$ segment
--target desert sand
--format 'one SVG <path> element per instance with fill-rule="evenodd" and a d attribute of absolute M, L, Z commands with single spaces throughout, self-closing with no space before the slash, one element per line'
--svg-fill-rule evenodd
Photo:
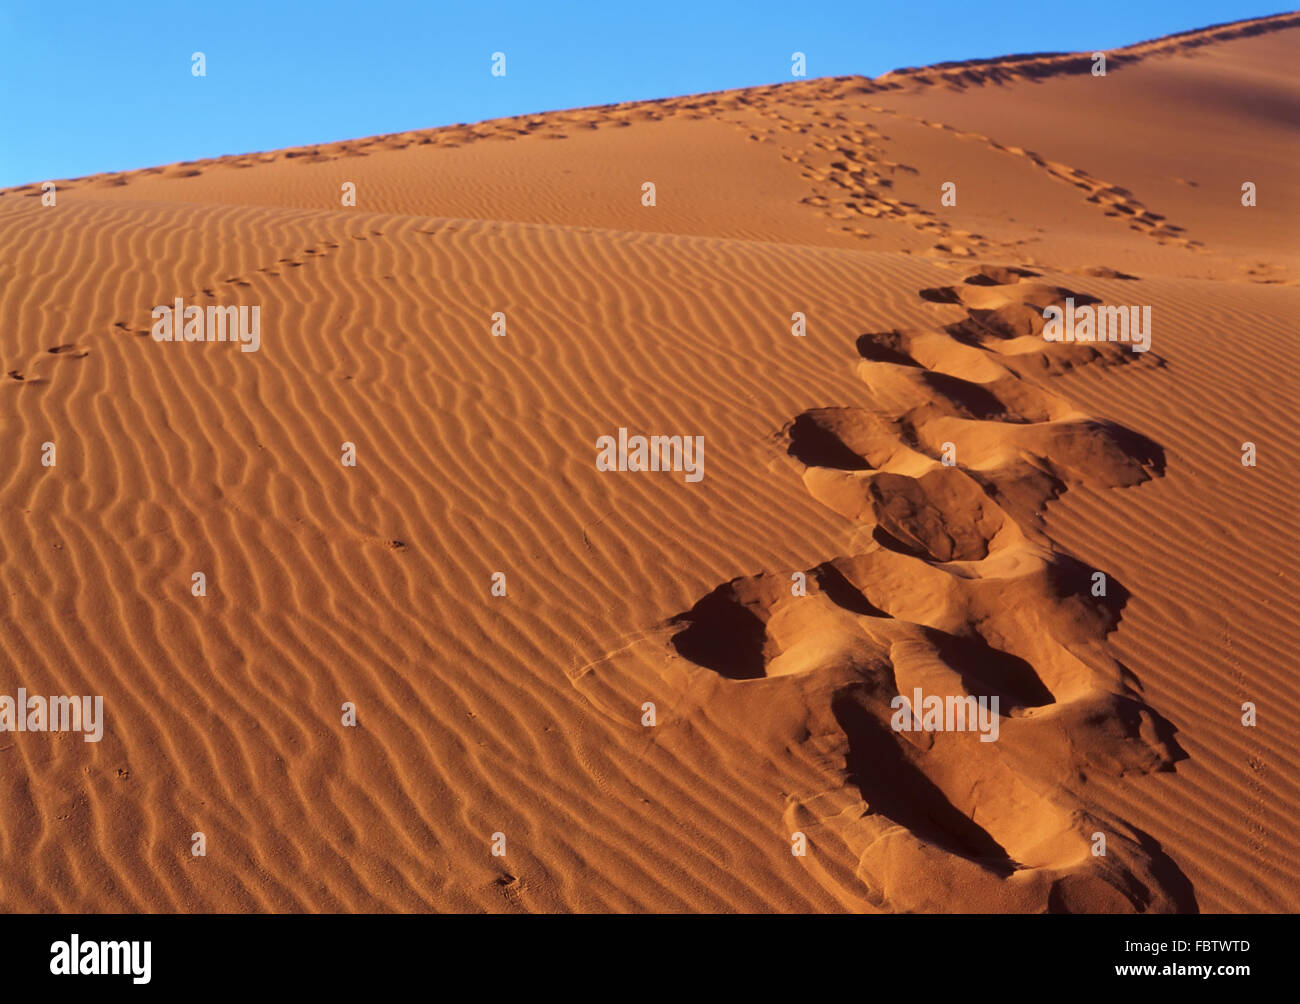
<path fill-rule="evenodd" d="M 1017 57 L 560 112 L 60 181 L 48 206 L 39 181 L 0 193 L 0 605 L 0 694 L 102 695 L 103 738 L 93 743 L 72 732 L 0 731 L 0 909 L 8 911 L 1293 911 L 1300 908 L 1300 697 L 1296 530 L 1300 163 L 1300 15 L 1281 15 L 1113 49 L 1099 77 L 1090 53 Z M 1150 306 L 1150 347 L 1045 340 L 1043 309 L 1064 303 Z M 260 346 L 157 341 L 152 308 L 183 304 L 260 307 Z M 998 736 L 891 728 L 892 700 L 916 693 L 998 697 Z M 703 474 L 598 470 L 596 440 L 628 434 L 704 437 Z"/>

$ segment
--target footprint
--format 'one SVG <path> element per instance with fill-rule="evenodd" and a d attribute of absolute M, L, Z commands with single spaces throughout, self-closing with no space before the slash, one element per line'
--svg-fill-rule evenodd
<path fill-rule="evenodd" d="M 569 673 L 573 684 L 609 716 L 630 726 L 643 701 L 655 701 L 664 727 L 705 717 L 739 722 L 736 740 L 799 752 L 817 764 L 824 787 L 788 797 L 786 832 L 803 831 L 812 847 L 802 863 L 848 907 L 902 911 L 1176 911 L 1196 908 L 1191 885 L 1150 837 L 1090 807 L 1089 776 L 1170 770 L 1183 757 L 1171 725 L 1142 702 L 1131 674 L 1105 651 L 1105 638 L 1117 627 L 1129 594 L 1108 576 L 1102 596 L 1092 590 L 1101 573 L 1059 550 L 1041 525 L 1044 504 L 1079 483 L 1102 488 L 1137 485 L 1164 473 L 1161 447 L 1132 430 L 1089 416 L 1026 378 L 1088 363 L 1116 362 L 1109 352 L 1071 353 L 1076 346 L 1041 343 L 1041 307 L 1076 294 L 1040 282 L 1028 268 L 982 265 L 956 286 L 921 290 L 923 300 L 962 306 L 968 318 L 955 324 L 866 335 L 858 340 L 859 369 L 872 405 L 812 408 L 789 421 L 777 438 L 814 500 L 871 530 L 858 550 L 792 576 L 761 574 L 725 582 L 684 611 Z M 975 731 L 898 731 L 897 703 L 917 691 L 955 701 L 983 697 L 998 741 L 985 743 Z M 825 864 L 846 854 L 856 863 L 850 875 Z M 1093 854 L 1100 834 L 1106 840 L 1106 856 Z"/>

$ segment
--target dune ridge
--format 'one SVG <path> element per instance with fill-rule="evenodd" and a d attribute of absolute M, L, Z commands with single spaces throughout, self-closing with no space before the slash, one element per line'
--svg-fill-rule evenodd
<path fill-rule="evenodd" d="M 703 117 L 714 110 L 734 110 L 768 98 L 839 97 L 942 84 L 951 88 L 989 83 L 1015 82 L 1061 74 L 1090 72 L 1091 60 L 1083 52 L 1015 55 L 935 64 L 929 67 L 892 70 L 878 77 L 848 76 L 750 87 L 669 98 L 632 101 L 576 109 L 542 112 L 336 142 L 284 148 L 274 151 L 203 158 L 169 165 L 62 179 L 63 183 L 92 182 L 104 187 L 122 187 L 134 179 L 155 176 L 186 178 L 201 177 L 204 168 L 218 166 L 244 169 L 282 159 L 304 158 L 307 162 L 366 156 L 370 151 L 404 149 L 413 144 L 455 147 L 481 138 L 513 139 L 538 133 L 549 138 L 566 138 L 562 128 L 594 129 L 604 125 L 623 126 L 667 116 Z M 1136 63 L 1153 56 L 1185 55 L 1202 46 L 1300 26 L 1300 12 L 1288 12 L 1185 31 L 1107 51 L 1114 67 Z M 32 183 L 0 189 L 0 197 L 9 194 L 40 196 L 39 185 Z"/>

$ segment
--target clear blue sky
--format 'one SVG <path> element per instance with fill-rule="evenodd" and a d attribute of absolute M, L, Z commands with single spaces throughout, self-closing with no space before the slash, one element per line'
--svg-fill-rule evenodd
<path fill-rule="evenodd" d="M 1021 52 L 1107 49 L 1172 32 L 1285 10 L 1284 6 L 1228 0 L 1129 0 L 948 2 L 756 1 L 746 3 L 607 0 L 603 3 L 489 2 L 255 2 L 64 0 L 48 4 L 0 0 L 0 186 L 413 129 L 536 111 L 659 97 L 789 80 L 791 52 L 806 52 L 809 77 L 858 73 L 874 76 L 898 67 Z M 191 76 L 191 53 L 206 53 L 207 77 Z M 492 52 L 506 52 L 506 77 L 490 75 Z"/>

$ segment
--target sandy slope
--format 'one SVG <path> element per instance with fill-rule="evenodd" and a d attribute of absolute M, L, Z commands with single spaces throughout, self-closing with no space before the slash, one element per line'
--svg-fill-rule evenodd
<path fill-rule="evenodd" d="M 1295 491 L 1300 454 L 1286 421 L 1297 393 L 1297 16 L 1179 35 L 1112 54 L 1107 77 L 1091 77 L 1088 54 L 976 63 L 568 112 L 73 180 L 44 208 L 37 185 L 0 193 L 0 435 L 9 463 L 0 474 L 0 693 L 103 694 L 108 726 L 98 745 L 72 734 L 0 733 L 0 907 L 9 910 L 1297 910 L 1297 651 Z M 1152 351 L 1045 343 L 1041 309 L 1069 298 L 1153 307 Z M 262 348 L 154 342 L 149 310 L 180 296 L 188 303 L 261 305 Z M 594 441 L 619 429 L 705 437 L 705 478 L 597 471 Z M 1001 737 L 891 731 L 889 698 L 913 691 L 999 695 Z M 1242 701 L 1259 705 L 1258 727 L 1240 725 Z M 342 182 L 357 183 L 358 207 L 340 206 Z M 1258 184 L 1259 206 L 1240 206 L 1245 180 Z M 1245 440 L 1258 444 L 1258 468 L 1239 462 Z M 808 337 L 791 336 L 792 312 L 808 315 Z M 958 206 L 939 205 L 944 181 L 957 183 Z M 357 704 L 359 727 L 341 725 L 342 702 Z M 192 572 L 207 573 L 207 596 L 190 595 Z M 656 182 L 657 206 L 641 205 L 641 182 Z M 641 726 L 642 702 L 655 701 L 658 725 Z"/>

